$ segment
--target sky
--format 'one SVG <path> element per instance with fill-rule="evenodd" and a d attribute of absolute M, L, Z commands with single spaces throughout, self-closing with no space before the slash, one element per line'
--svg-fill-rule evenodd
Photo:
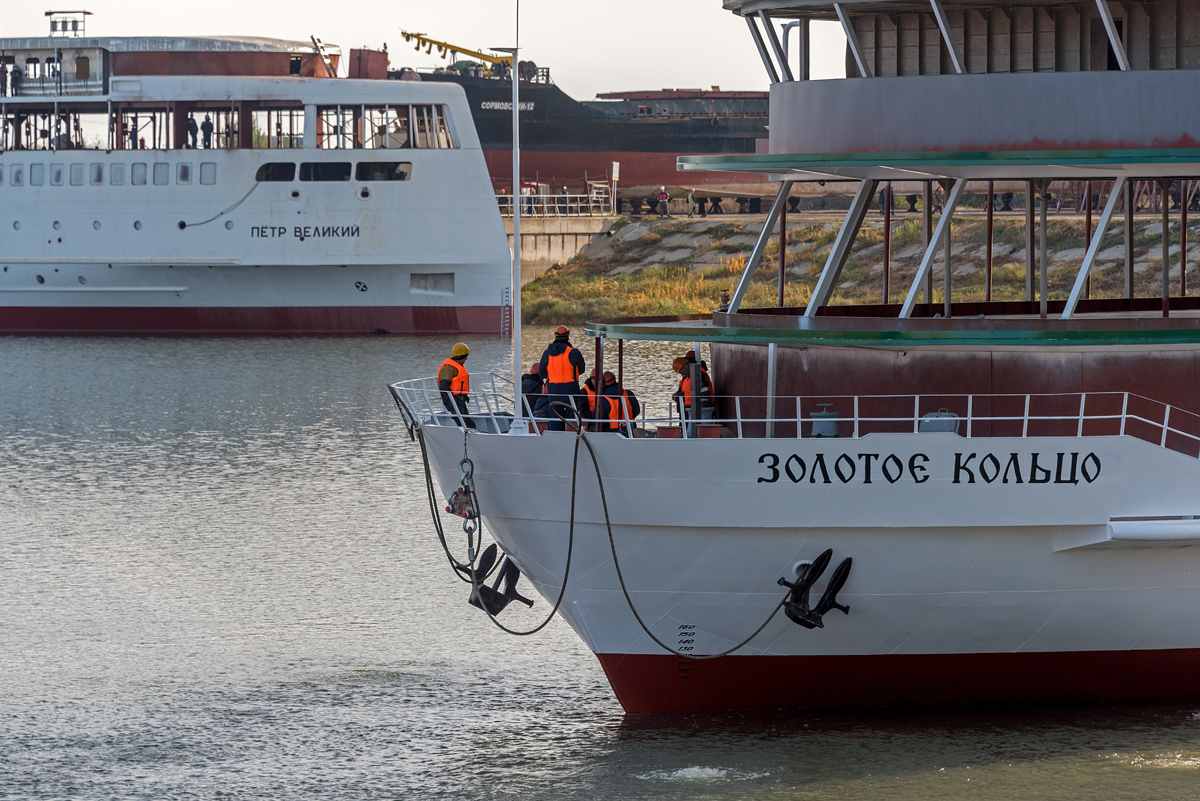
<path fill-rule="evenodd" d="M 590 99 L 600 92 L 669 88 L 708 88 L 715 85 L 727 90 L 765 90 L 769 82 L 743 20 L 722 9 L 720 0 L 521 0 L 520 11 L 522 57 L 550 69 L 553 81 L 576 99 Z M 436 54 L 418 53 L 401 38 L 400 30 L 414 31 L 473 50 L 514 44 L 516 0 L 290 0 L 285 3 L 208 0 L 173 2 L 138 0 L 85 0 L 81 6 L 94 13 L 88 20 L 89 36 L 243 35 L 307 41 L 313 35 L 343 48 L 388 46 L 392 67 L 432 68 L 444 63 Z M 811 31 L 814 49 L 811 71 L 814 78 L 844 77 L 845 40 L 836 24 L 818 22 Z M 0 22 L 0 37 L 43 36 L 49 32 L 44 12 L 51 4 L 8 3 Z M 72 0 L 68 8 L 80 8 L 80 0 Z"/>

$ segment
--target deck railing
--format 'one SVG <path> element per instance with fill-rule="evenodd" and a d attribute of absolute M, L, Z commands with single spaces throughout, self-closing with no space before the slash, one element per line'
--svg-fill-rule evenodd
<path fill-rule="evenodd" d="M 778 396 L 773 399 L 774 415 L 767 416 L 768 400 L 765 396 L 715 396 L 696 418 L 674 397 L 666 403 L 664 415 L 650 415 L 644 399 L 638 419 L 629 419 L 628 408 L 619 426 L 620 432 L 630 437 L 653 436 L 656 429 L 667 429 L 672 438 L 832 438 L 855 439 L 880 433 L 945 434 L 971 438 L 1000 437 L 1036 437 L 1131 436 L 1200 459 L 1200 415 L 1132 393 L 1102 392 L 1094 393 L 1023 394 L 819 396 Z M 468 424 L 486 433 L 508 433 L 512 422 L 513 399 L 498 389 L 511 386 L 511 379 L 493 375 L 472 378 L 475 383 L 465 420 L 445 408 L 434 378 L 398 382 L 389 386 L 410 428 L 418 425 L 461 426 Z M 527 395 L 522 402 L 524 417 L 539 421 L 532 408 Z M 539 426 L 526 426 L 530 434 L 539 434 Z M 586 396 L 577 397 L 578 404 L 586 409 Z"/>

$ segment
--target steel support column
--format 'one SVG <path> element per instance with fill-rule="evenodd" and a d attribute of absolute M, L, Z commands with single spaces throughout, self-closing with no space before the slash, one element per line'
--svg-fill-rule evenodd
<path fill-rule="evenodd" d="M 793 81 L 794 77 L 771 18 L 765 11 L 759 11 L 759 15 L 766 33 L 767 40 L 781 68 L 782 81 Z"/>
<path fill-rule="evenodd" d="M 1070 319 L 1075 310 L 1081 294 L 1084 290 L 1097 254 L 1099 251 L 1106 231 L 1126 184 L 1126 177 L 1120 176 L 1114 182 L 1107 202 L 1099 219 L 1095 234 L 1088 246 L 1084 258 L 1063 312 L 1061 316 L 1063 320 Z"/>
<path fill-rule="evenodd" d="M 1091 198 L 1092 194 L 1093 182 L 1090 180 L 1085 183 L 1086 203 L 1085 226 L 1085 250 L 1090 247 L 1092 240 L 1093 227 Z M 1091 282 L 1089 270 L 1084 292 L 1084 297 L 1090 299 Z"/>
<path fill-rule="evenodd" d="M 921 284 L 932 272 L 932 264 L 938 245 L 947 231 L 954 212 L 960 200 L 966 185 L 966 179 L 956 179 L 947 198 L 940 218 L 914 277 L 912 285 L 899 314 L 901 318 L 911 317 L 916 300 L 921 291 Z M 931 296 L 928 302 L 933 302 Z"/>
<path fill-rule="evenodd" d="M 944 255 L 943 283 L 944 305 L 943 315 L 946 319 L 951 317 L 952 273 L 952 219 L 950 219 L 946 227 L 943 242 Z M 943 214 L 947 213 L 944 208 Z"/>
<path fill-rule="evenodd" d="M 1129 71 L 1131 67 L 1124 46 L 1116 29 L 1115 23 L 1108 5 L 1108 0 L 1096 0 L 1096 4 L 1108 36 L 1109 43 L 1113 50 L 1122 71 Z"/>
<path fill-rule="evenodd" d="M 835 3 L 834 8 L 842 26 L 860 74 L 862 77 L 869 78 L 873 77 L 873 72 L 867 63 L 856 33 L 842 3 Z"/>
<path fill-rule="evenodd" d="M 729 304 L 728 312 L 733 313 L 737 311 L 748 288 L 752 277 L 760 261 L 773 232 L 774 226 L 789 195 L 794 182 L 790 181 L 784 181 L 778 194 L 769 211 L 754 248 L 748 258 L 747 263 Z"/>
<path fill-rule="evenodd" d="M 805 311 L 805 318 L 815 317 L 819 308 L 827 304 L 847 259 L 851 247 L 865 217 L 871 201 L 879 182 L 872 180 L 865 180 L 860 183 L 844 222 L 835 239 L 826 262 Z"/>
<path fill-rule="evenodd" d="M 744 17 L 747 24 L 771 83 L 774 84 L 779 82 L 779 75 L 767 52 L 761 33 L 753 16 L 748 15 Z"/>
<path fill-rule="evenodd" d="M 1045 319 L 1048 314 L 1048 210 L 1048 193 L 1049 181 L 1044 179 L 1038 184 L 1040 211 L 1039 242 L 1039 256 L 1038 261 L 1040 318 Z"/>
<path fill-rule="evenodd" d="M 1173 180 L 1163 178 L 1160 182 L 1162 197 L 1162 217 L 1161 221 L 1162 229 L 1161 235 L 1162 247 L 1161 291 L 1162 297 L 1162 314 L 1164 318 L 1169 317 L 1169 299 L 1170 295 L 1169 280 L 1170 265 L 1169 256 L 1169 188 Z"/>
<path fill-rule="evenodd" d="M 930 0 L 933 12 L 942 34 L 943 40 L 946 46 L 956 73 L 961 74 L 965 73 L 964 60 L 953 36 L 949 21 L 941 4 L 940 0 Z"/>
<path fill-rule="evenodd" d="M 926 181 L 924 185 L 923 196 L 922 232 L 925 249 L 929 247 L 933 237 L 933 202 L 932 181 Z M 924 302 L 931 305 L 933 301 L 932 289 L 933 285 L 931 270 L 926 280 Z"/>
<path fill-rule="evenodd" d="M 777 307 L 783 307 L 785 303 L 786 269 L 787 241 L 786 227 L 787 223 L 787 206 L 786 201 L 780 212 L 779 225 L 778 283 L 777 302 Z"/>
<path fill-rule="evenodd" d="M 890 301 L 891 236 L 892 182 L 887 180 L 883 194 L 883 246 L 882 303 L 887 305 Z"/>
<path fill-rule="evenodd" d="M 987 196 L 986 233 L 985 290 L 985 301 L 991 301 L 992 297 L 994 222 L 994 181 L 989 181 Z"/>

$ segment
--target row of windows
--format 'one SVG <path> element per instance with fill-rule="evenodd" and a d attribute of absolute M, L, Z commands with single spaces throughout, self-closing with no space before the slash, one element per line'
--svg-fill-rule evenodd
<path fill-rule="evenodd" d="M 99 163 L 89 164 L 35 163 L 28 165 L 12 165 L 6 169 L 5 165 L 0 165 L 0 186 L 6 182 L 12 186 L 41 186 L 47 183 L 52 186 L 61 186 L 67 183 L 73 186 L 81 186 L 87 183 L 93 186 L 104 185 L 106 165 Z M 127 178 L 130 185 L 146 185 L 149 179 L 156 185 L 168 185 L 171 179 L 172 165 L 167 163 L 135 163 L 128 165 L 118 163 L 107 166 L 108 182 L 114 186 L 125 185 Z M 188 185 L 193 182 L 194 170 L 192 163 L 177 163 L 174 170 L 175 184 Z M 215 185 L 217 176 L 217 163 L 205 162 L 200 164 L 199 183 L 203 185 Z"/>
<path fill-rule="evenodd" d="M 411 162 L 375 162 L 358 162 L 353 169 L 356 181 L 408 181 L 411 175 L 412 167 Z M 350 181 L 352 169 L 351 162 L 301 162 L 299 166 L 299 180 L 304 181 L 320 181 L 327 182 Z M 298 166 L 292 162 L 273 162 L 261 165 L 256 174 L 256 180 L 260 182 L 290 182 L 295 180 Z"/>

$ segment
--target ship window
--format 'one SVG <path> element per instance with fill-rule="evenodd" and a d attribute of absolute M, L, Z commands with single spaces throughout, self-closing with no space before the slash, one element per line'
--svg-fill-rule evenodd
<path fill-rule="evenodd" d="M 312 162 L 305 162 L 300 165 L 300 181 L 349 181 L 351 174 L 351 164 L 347 162 L 319 163 Z"/>
<path fill-rule="evenodd" d="M 90 58 L 85 56 L 80 56 L 75 58 L 75 76 L 77 81 L 87 81 L 90 77 Z"/>
<path fill-rule="evenodd" d="M 276 162 L 272 163 L 266 163 L 260 166 L 256 174 L 256 181 L 263 182 L 289 182 L 293 181 L 295 177 L 296 167 L 294 163 L 290 162 Z"/>
<path fill-rule="evenodd" d="M 356 166 L 356 181 L 408 181 L 411 174 L 412 165 L 408 162 L 359 162 Z"/>
<path fill-rule="evenodd" d="M 436 141 L 434 135 L 433 106 L 418 105 L 413 107 L 413 116 L 415 127 L 415 142 L 417 148 L 436 148 Z"/>
<path fill-rule="evenodd" d="M 440 148 L 453 148 L 454 145 L 450 131 L 445 106 L 436 106 L 437 128 L 437 146 Z"/>
<path fill-rule="evenodd" d="M 112 164 L 110 168 L 110 183 L 115 186 L 124 185 L 125 181 L 125 164 Z"/>
<path fill-rule="evenodd" d="M 45 165 L 40 163 L 37 163 L 29 165 L 30 179 L 30 185 L 35 186 L 42 186 L 45 182 Z"/>
<path fill-rule="evenodd" d="M 73 186 L 82 186 L 84 183 L 84 165 L 81 163 L 74 163 L 70 165 L 70 184 Z"/>
<path fill-rule="evenodd" d="M 10 180 L 12 186 L 24 186 L 24 168 L 21 166 L 14 166 L 11 173 Z"/>
<path fill-rule="evenodd" d="M 52 163 L 50 166 L 50 185 L 55 186 L 63 186 L 65 175 L 65 165 L 60 163 Z"/>
<path fill-rule="evenodd" d="M 420 294 L 424 293 L 433 294 L 454 294 L 455 273 L 411 273 L 410 278 L 410 292 Z"/>
<path fill-rule="evenodd" d="M 216 183 L 217 163 L 207 162 L 200 165 L 200 183 L 203 185 L 213 185 Z"/>
<path fill-rule="evenodd" d="M 93 185 L 102 185 L 104 180 L 104 165 L 100 163 L 93 163 L 90 167 L 90 183 Z"/>
<path fill-rule="evenodd" d="M 144 163 L 134 163 L 131 167 L 131 185 L 145 185 L 147 181 L 147 165 Z"/>
<path fill-rule="evenodd" d="M 373 149 L 401 149 L 411 147 L 409 131 L 409 107 L 405 105 L 385 105 L 383 106 L 365 106 L 362 110 L 366 134 L 365 148 Z"/>
<path fill-rule="evenodd" d="M 179 163 L 177 166 L 177 177 L 176 175 L 177 184 L 182 185 L 190 185 L 192 182 L 192 163 Z"/>
<path fill-rule="evenodd" d="M 252 147 L 256 149 L 290 149 L 303 147 L 304 117 L 304 106 L 299 105 L 289 108 L 262 108 L 254 110 L 251 115 L 252 133 Z"/>
<path fill-rule="evenodd" d="M 166 163 L 155 163 L 153 166 L 153 184 L 157 186 L 168 185 L 169 179 L 170 165 Z"/>
<path fill-rule="evenodd" d="M 290 57 L 289 68 L 289 74 L 297 76 L 301 74 L 302 60 L 301 56 L 297 55 L 293 55 Z"/>

